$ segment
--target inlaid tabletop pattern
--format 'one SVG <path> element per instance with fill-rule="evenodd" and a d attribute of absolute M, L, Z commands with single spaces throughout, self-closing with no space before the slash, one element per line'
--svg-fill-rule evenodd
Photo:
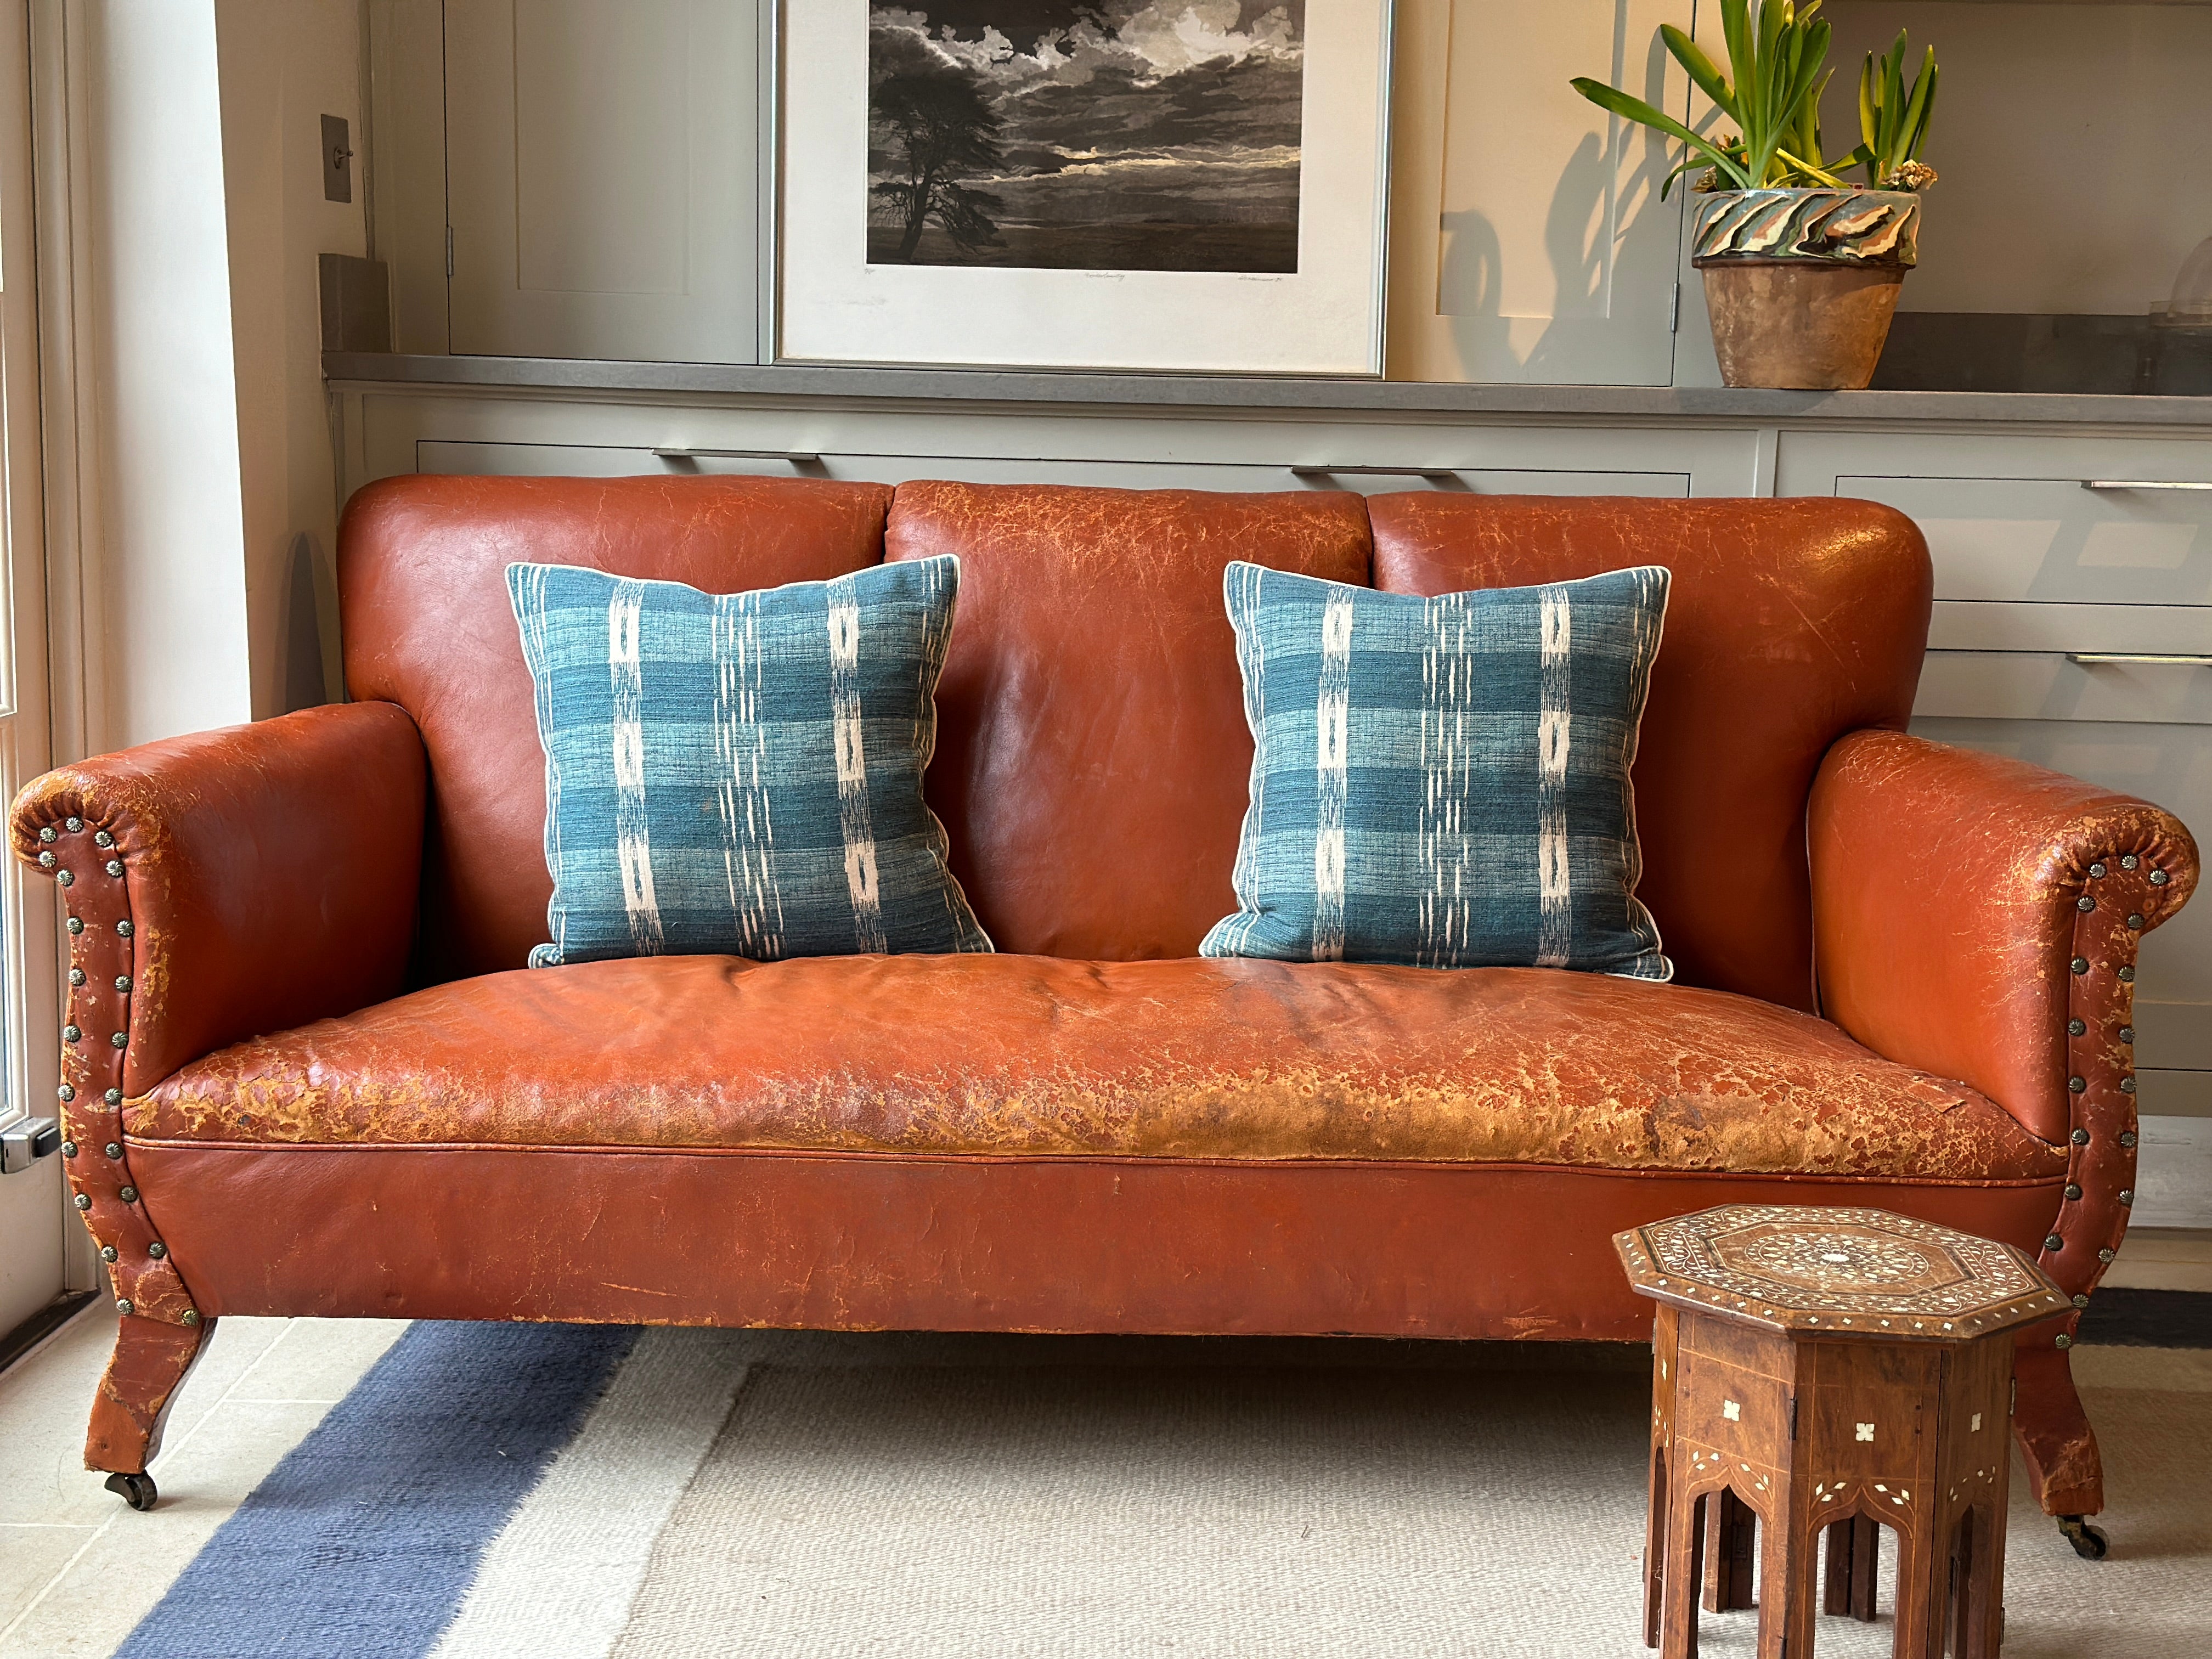
<path fill-rule="evenodd" d="M 1965 1340 L 2047 1317 L 2068 1306 L 2057 1285 L 2019 1249 L 1959 1231 L 1872 1209 L 1732 1204 L 1621 1232 L 1613 1241 L 1637 1291 L 1682 1306 L 1714 1310 L 1753 1323 L 1785 1330 L 1850 1332 L 1900 1339 Z"/>

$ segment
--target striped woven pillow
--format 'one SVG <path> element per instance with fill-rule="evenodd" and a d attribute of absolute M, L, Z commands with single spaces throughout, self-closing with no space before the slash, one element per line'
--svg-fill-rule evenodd
<path fill-rule="evenodd" d="M 953 623 L 958 561 L 945 556 L 877 567 L 834 580 L 725 595 L 567 566 L 514 563 L 506 574 L 534 688 L 546 769 L 550 942 L 532 951 L 532 966 L 659 953 L 726 953 L 757 959 L 854 953 L 988 951 L 992 947 L 947 866 L 946 832 L 922 799 L 921 781 L 935 741 L 934 693 Z"/>
<path fill-rule="evenodd" d="M 1673 974 L 1650 915 L 1633 896 L 1640 869 L 1630 774 L 1651 664 L 1658 648 L 1670 573 L 1654 566 L 1536 587 L 1476 591 L 1429 598 L 1380 592 L 1234 562 L 1224 579 L 1255 748 L 1249 805 L 1233 878 L 1239 909 L 1212 928 L 1200 948 L 1205 956 L 1377 962 L 1432 967 L 1553 966 L 1665 980 Z"/>

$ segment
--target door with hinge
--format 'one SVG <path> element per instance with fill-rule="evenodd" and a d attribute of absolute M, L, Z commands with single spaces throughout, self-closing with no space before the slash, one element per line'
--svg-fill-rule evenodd
<path fill-rule="evenodd" d="M 24 782 L 46 769 L 50 749 L 35 265 L 32 189 L 27 8 L 0 6 L 0 797 L 10 801 Z M 56 1300 L 72 1259 L 82 1261 L 82 1233 L 65 1204 L 56 1118 L 60 1024 L 55 890 L 8 855 L 0 872 L 0 1142 L 6 1147 L 0 1182 L 0 1340 Z"/>
<path fill-rule="evenodd" d="M 445 0 L 443 14 L 450 350 L 459 354 L 660 361 L 757 362 L 759 0 Z"/>
<path fill-rule="evenodd" d="M 1585 75 L 1625 88 L 1680 118 L 1689 111 L 1689 81 L 1660 42 L 1660 24 L 1692 25 L 1692 0 L 1616 0 L 1565 6 L 1547 0 L 1401 0 L 1396 12 L 1389 368 L 1391 379 L 1664 386 L 1671 377 L 1681 191 L 1660 200 L 1659 187 L 1674 158 L 1669 141 L 1599 110 L 1567 84 Z"/>

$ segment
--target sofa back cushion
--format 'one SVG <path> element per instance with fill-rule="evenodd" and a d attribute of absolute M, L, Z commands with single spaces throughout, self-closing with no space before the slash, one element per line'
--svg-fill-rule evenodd
<path fill-rule="evenodd" d="M 1903 728 L 1911 711 L 1929 623 L 1932 580 L 1926 545 L 1911 520 L 1888 508 L 1857 501 L 1729 499 L 1683 501 L 1491 496 L 1410 492 L 1371 499 L 1376 587 L 1422 594 L 1575 579 L 1636 564 L 1665 565 L 1674 573 L 1662 647 L 1653 670 L 1633 776 L 1644 875 L 1638 893 L 1654 915 L 1680 980 L 1808 1010 L 1813 1006 L 1811 914 L 1805 815 L 1812 776 L 1831 744 L 1858 727 Z"/>
<path fill-rule="evenodd" d="M 1365 501 L 1355 494 L 1318 491 L 1255 495 L 921 483 L 899 487 L 886 533 L 891 559 L 955 553 L 963 560 L 959 615 L 939 694 L 939 742 L 926 792 L 951 837 L 953 870 L 1000 951 L 1100 960 L 1193 956 L 1207 928 L 1236 907 L 1231 879 L 1253 754 L 1224 591 L 1224 568 L 1234 560 L 1364 586 L 1371 560 Z"/>
<path fill-rule="evenodd" d="M 383 480 L 356 494 L 340 527 L 339 574 L 348 690 L 355 699 L 385 699 L 405 707 L 421 729 L 429 761 L 430 807 L 424 862 L 420 977 L 434 980 L 523 966 L 532 947 L 545 939 L 551 883 L 544 856 L 545 764 L 537 731 L 532 681 L 506 588 L 505 567 L 517 562 L 573 565 L 726 592 L 842 575 L 878 563 L 890 489 L 875 484 L 736 477 L 589 479 L 411 476 Z"/>

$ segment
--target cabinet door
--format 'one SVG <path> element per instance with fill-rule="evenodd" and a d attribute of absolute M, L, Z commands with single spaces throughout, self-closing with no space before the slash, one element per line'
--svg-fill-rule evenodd
<path fill-rule="evenodd" d="M 1688 113 L 1688 82 L 1658 40 L 1660 23 L 1692 24 L 1692 0 L 1621 0 L 1566 6 L 1552 0 L 1400 0 L 1396 27 L 1389 374 L 1395 379 L 1637 385 L 1667 385 L 1672 370 L 1674 287 L 1682 195 L 1661 202 L 1658 188 L 1673 159 L 1668 140 L 1601 112 L 1567 85 L 1576 75 L 1607 79 L 1682 118 Z"/>
<path fill-rule="evenodd" d="M 757 362 L 758 0 L 445 0 L 447 168 L 451 246 L 450 339 L 455 354 L 745 362 Z"/>

